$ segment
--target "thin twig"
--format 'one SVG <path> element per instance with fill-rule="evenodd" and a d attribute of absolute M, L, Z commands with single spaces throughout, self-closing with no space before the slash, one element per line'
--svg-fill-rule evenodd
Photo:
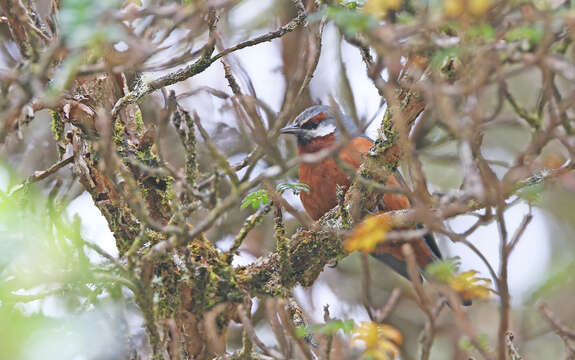
<path fill-rule="evenodd" d="M 253 342 L 261 349 L 263 353 L 269 356 L 272 356 L 276 358 L 281 358 L 282 356 L 274 350 L 267 347 L 259 338 L 256 334 L 252 324 L 249 318 L 248 313 L 243 304 L 239 304 L 237 309 L 238 315 L 242 324 L 244 327 L 244 329 Z"/>
<path fill-rule="evenodd" d="M 271 209 L 271 205 L 266 205 L 260 207 L 255 213 L 249 216 L 246 220 L 244 224 L 236 236 L 232 245 L 228 251 L 226 258 L 227 263 L 231 263 L 234 256 L 246 237 L 252 229 L 256 227 L 261 222 L 263 218 Z"/>
<path fill-rule="evenodd" d="M 215 44 L 206 47 L 202 56 L 194 63 L 176 71 L 162 76 L 147 83 L 142 83 L 138 85 L 134 91 L 118 100 L 112 110 L 112 119 L 115 119 L 121 110 L 129 104 L 138 102 L 146 95 L 154 91 L 185 80 L 202 72 L 206 69 L 213 63 L 223 57 L 231 53 L 244 48 L 249 47 L 281 37 L 287 33 L 293 31 L 300 26 L 304 24 L 307 14 L 300 0 L 295 2 L 298 9 L 298 15 L 288 23 L 276 30 L 255 38 L 245 41 L 226 49 L 211 57 Z"/>
<path fill-rule="evenodd" d="M 565 345 L 567 354 L 567 359 L 571 360 L 575 359 L 575 331 L 562 324 L 555 316 L 551 310 L 546 303 L 539 304 L 539 310 L 543 315 L 547 321 L 551 326 L 553 330 L 563 341 Z"/>
<path fill-rule="evenodd" d="M 366 310 L 371 321 L 376 321 L 374 316 L 371 295 L 371 279 L 369 265 L 368 261 L 367 254 L 361 252 L 362 277 L 363 281 L 362 282 L 362 293 L 363 303 L 365 310 Z"/>
<path fill-rule="evenodd" d="M 394 288 L 389 297 L 386 304 L 383 308 L 377 310 L 375 316 L 377 323 L 383 323 L 388 316 L 390 315 L 397 305 L 402 294 L 401 288 Z"/>
<path fill-rule="evenodd" d="M 42 180 L 53 174 L 65 166 L 72 163 L 74 159 L 74 156 L 71 156 L 58 162 L 54 164 L 47 169 L 40 171 L 35 172 L 34 174 L 30 176 L 22 183 L 16 186 L 10 190 L 9 195 L 10 196 L 24 188 L 28 185 Z"/>

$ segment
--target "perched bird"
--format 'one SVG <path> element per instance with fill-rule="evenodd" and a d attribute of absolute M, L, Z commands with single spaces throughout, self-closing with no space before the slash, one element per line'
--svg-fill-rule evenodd
<path fill-rule="evenodd" d="M 363 157 L 368 153 L 373 143 L 371 139 L 362 134 L 351 119 L 342 114 L 338 115 L 339 120 L 330 107 L 319 105 L 315 105 L 305 110 L 295 118 L 293 122 L 281 130 L 282 133 L 296 135 L 299 155 L 313 153 L 334 146 L 341 136 L 341 132 L 338 126 L 338 120 L 344 127 L 351 139 L 337 154 L 341 160 L 357 171 L 363 161 Z M 299 168 L 299 182 L 309 186 L 309 193 L 301 192 L 300 197 L 306 211 L 312 219 L 317 220 L 328 211 L 337 205 L 337 186 L 342 186 L 346 191 L 352 181 L 337 164 L 333 157 L 327 157 L 316 163 L 300 163 Z M 406 264 L 400 245 L 387 244 L 383 243 L 378 246 L 372 255 L 385 263 L 404 277 L 409 278 Z M 418 266 L 423 268 L 435 260 L 441 258 L 441 254 L 432 235 L 427 233 L 421 240 L 412 242 L 414 252 Z M 386 193 L 382 200 L 385 211 L 399 210 L 410 208 L 411 204 L 406 196 L 399 194 Z M 405 182 L 397 170 L 387 178 L 386 186 L 407 187 Z"/>

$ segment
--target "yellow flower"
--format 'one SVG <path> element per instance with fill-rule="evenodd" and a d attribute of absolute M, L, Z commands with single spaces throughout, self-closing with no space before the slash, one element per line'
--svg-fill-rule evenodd
<path fill-rule="evenodd" d="M 489 298 L 491 290 L 489 287 L 491 283 L 491 280 L 483 278 L 476 277 L 477 272 L 473 270 L 466 271 L 454 276 L 448 280 L 448 285 L 462 296 L 465 300 L 469 300 L 473 298 L 485 299 Z"/>
<path fill-rule="evenodd" d="M 380 19 L 385 17 L 388 10 L 399 10 L 402 4 L 402 0 L 368 0 L 363 7 L 363 11 L 368 14 Z"/>
<path fill-rule="evenodd" d="M 350 236 L 345 241 L 344 247 L 347 252 L 360 251 L 367 253 L 372 252 L 378 244 L 384 241 L 387 233 L 390 230 L 391 226 L 385 214 L 381 214 L 379 215 L 371 215 L 366 217 L 363 222 L 357 225 L 353 230 Z"/>
<path fill-rule="evenodd" d="M 367 321 L 361 323 L 352 333 L 350 342 L 352 346 L 361 345 L 365 348 L 361 358 L 367 359 L 368 358 L 380 360 L 388 360 L 399 357 L 400 351 L 398 346 L 403 342 L 402 334 L 392 326 Z"/>
<path fill-rule="evenodd" d="M 443 10 L 446 17 L 453 18 L 459 17 L 463 12 L 464 8 L 463 0 L 445 0 L 443 4 Z"/>
<path fill-rule="evenodd" d="M 468 0 L 468 9 L 471 15 L 478 17 L 480 17 L 486 14 L 490 9 L 492 5 L 492 0 Z"/>
<path fill-rule="evenodd" d="M 398 10 L 400 9 L 402 4 L 402 0 L 385 0 L 386 5 L 388 9 Z"/>

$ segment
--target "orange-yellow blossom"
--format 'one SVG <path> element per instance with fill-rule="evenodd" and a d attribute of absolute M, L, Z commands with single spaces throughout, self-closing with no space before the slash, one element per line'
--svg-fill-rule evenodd
<path fill-rule="evenodd" d="M 380 214 L 378 215 L 369 215 L 359 224 L 353 229 L 351 235 L 345 240 L 344 248 L 347 252 L 360 251 L 367 253 L 372 252 L 378 244 L 384 241 L 388 232 L 391 228 L 390 222 L 385 214 Z"/>
<path fill-rule="evenodd" d="M 361 345 L 365 348 L 361 358 L 367 359 L 388 360 L 396 358 L 400 355 L 399 345 L 402 344 L 403 340 L 402 334 L 395 328 L 389 325 L 383 324 L 379 324 L 369 321 L 361 323 L 357 328 L 353 330 L 350 343 L 354 346 Z"/>

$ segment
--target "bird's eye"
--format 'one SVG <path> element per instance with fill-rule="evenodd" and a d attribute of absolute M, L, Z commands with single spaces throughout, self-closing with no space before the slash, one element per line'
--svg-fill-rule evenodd
<path fill-rule="evenodd" d="M 308 130 L 316 129 L 317 128 L 319 124 L 318 122 L 309 121 L 301 125 L 301 128 Z"/>

